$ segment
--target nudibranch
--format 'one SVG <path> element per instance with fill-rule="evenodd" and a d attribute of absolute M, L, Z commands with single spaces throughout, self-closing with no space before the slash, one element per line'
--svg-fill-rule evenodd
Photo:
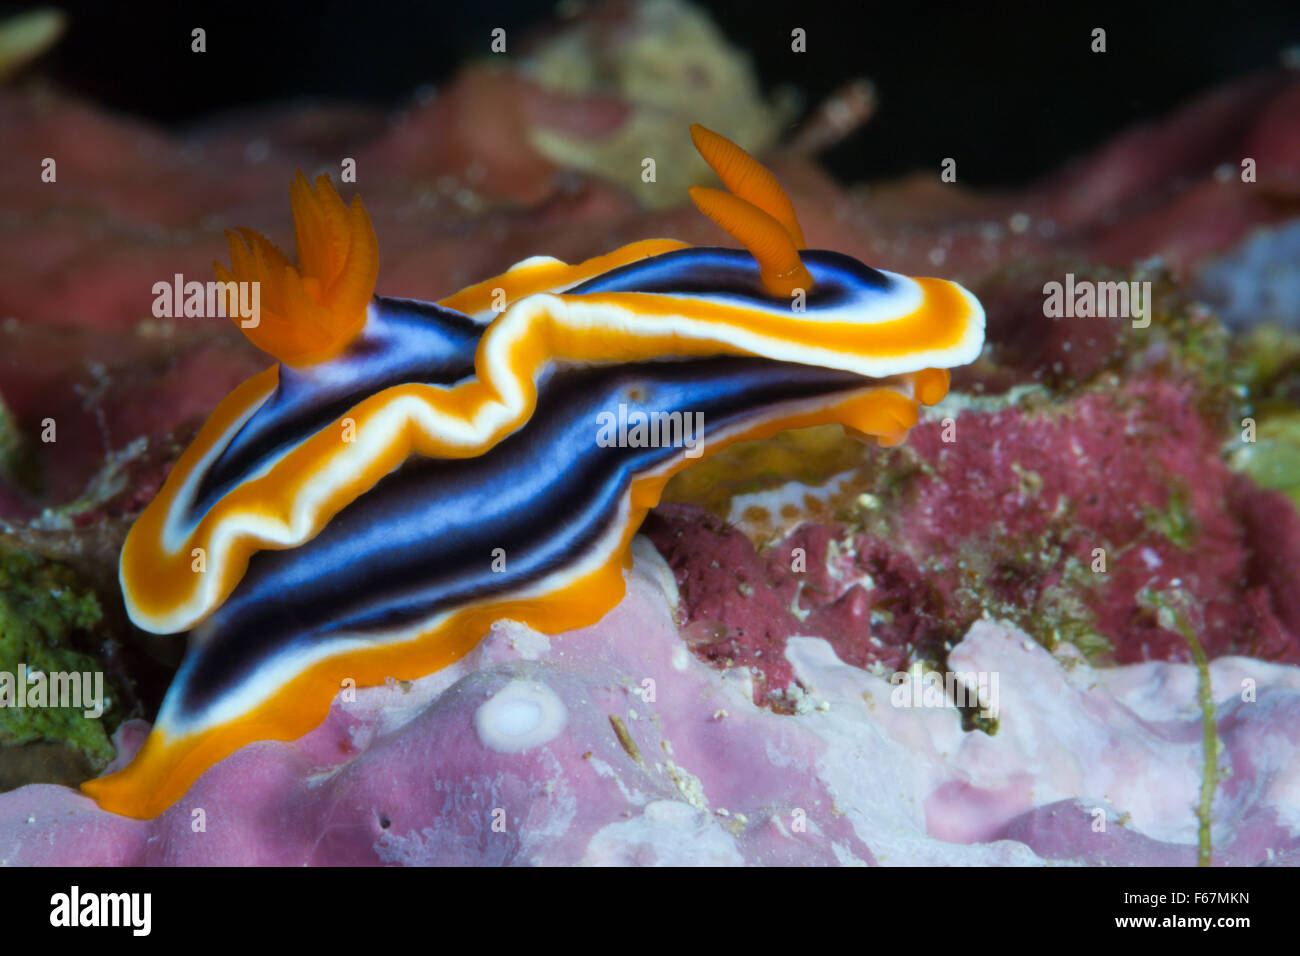
<path fill-rule="evenodd" d="M 299 265 L 250 229 L 228 234 L 232 267 L 215 267 L 222 281 L 260 282 L 261 318 L 247 336 L 279 363 L 243 383 L 221 402 L 125 539 L 119 576 L 131 620 L 148 632 L 188 634 L 188 649 L 145 744 L 127 767 L 83 785 L 102 807 L 136 817 L 153 817 L 177 801 L 205 769 L 250 741 L 295 739 L 322 722 L 340 688 L 419 678 L 464 656 L 501 617 L 553 634 L 595 623 L 623 597 L 631 539 L 672 473 L 731 443 L 824 423 L 839 423 L 856 436 L 894 445 L 949 388 L 949 368 L 972 361 L 982 348 L 984 317 L 978 300 L 955 282 L 879 271 L 838 252 L 807 249 L 792 204 L 772 174 L 731 142 L 696 125 L 691 135 L 727 190 L 692 188 L 693 202 L 745 248 L 696 247 L 673 240 L 643 240 L 575 265 L 539 255 L 436 303 L 374 295 L 379 265 L 376 238 L 359 198 L 346 206 L 324 175 L 312 187 L 300 172 L 291 189 Z"/>

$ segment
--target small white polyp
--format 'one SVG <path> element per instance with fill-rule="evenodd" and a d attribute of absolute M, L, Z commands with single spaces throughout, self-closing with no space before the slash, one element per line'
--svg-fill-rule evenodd
<path fill-rule="evenodd" d="M 567 722 L 567 711 L 561 699 L 548 687 L 532 681 L 511 681 L 477 709 L 474 720 L 478 737 L 485 748 L 502 753 L 518 753 L 552 740 L 563 730 Z"/>

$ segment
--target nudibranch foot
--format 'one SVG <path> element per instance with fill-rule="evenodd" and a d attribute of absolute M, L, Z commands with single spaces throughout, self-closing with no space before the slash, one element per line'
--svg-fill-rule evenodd
<path fill-rule="evenodd" d="M 178 800 L 205 769 L 250 741 L 294 739 L 321 723 L 344 680 L 363 686 L 429 674 L 465 655 L 500 617 L 552 634 L 595 623 L 621 599 L 631 539 L 673 473 L 733 443 L 830 422 L 888 445 L 903 441 L 922 406 L 945 397 L 949 367 L 973 360 L 982 345 L 983 313 L 973 296 L 949 281 L 889 274 L 832 251 L 806 250 L 792 206 L 771 175 L 714 133 L 692 132 L 731 193 L 703 200 L 747 247 L 744 251 L 649 239 L 575 265 L 539 256 L 434 304 L 365 294 L 359 325 L 353 313 L 373 265 L 364 210 L 298 178 L 292 192 L 302 273 L 259 237 L 232 249 L 235 276 L 281 277 L 285 287 L 272 300 L 276 332 L 256 339 L 283 362 L 244 383 L 220 404 L 127 537 L 119 569 L 128 611 L 136 625 L 161 633 L 188 632 L 189 647 L 145 746 L 126 769 L 83 785 L 103 806 L 128 815 L 152 817 Z"/>

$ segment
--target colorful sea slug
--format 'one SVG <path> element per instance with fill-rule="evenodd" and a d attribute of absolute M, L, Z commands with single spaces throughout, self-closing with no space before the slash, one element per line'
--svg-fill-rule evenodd
<path fill-rule="evenodd" d="M 623 597 L 631 539 L 673 472 L 731 443 L 831 421 L 887 445 L 903 441 L 921 405 L 938 403 L 948 391 L 948 368 L 972 361 L 982 348 L 984 317 L 979 301 L 954 282 L 881 272 L 835 251 L 807 250 L 791 202 L 770 172 L 726 139 L 696 125 L 693 140 L 729 191 L 692 188 L 695 205 L 745 246 L 745 251 L 645 240 L 575 265 L 540 255 L 436 303 L 377 296 L 378 242 L 359 198 L 346 207 L 324 175 L 311 187 L 300 172 L 291 188 L 299 266 L 256 232 L 228 233 L 232 264 L 219 279 L 261 282 L 261 322 L 244 332 L 280 363 L 244 382 L 222 401 L 131 530 L 121 554 L 120 579 L 131 620 L 157 633 L 188 632 L 188 650 L 144 747 L 126 768 L 83 785 L 103 808 L 151 818 L 175 803 L 205 769 L 250 741 L 295 739 L 320 723 L 346 680 L 362 686 L 429 675 L 467 653 L 501 617 L 553 634 L 597 622 Z M 607 440 L 613 415 L 621 422 L 620 442 Z"/>

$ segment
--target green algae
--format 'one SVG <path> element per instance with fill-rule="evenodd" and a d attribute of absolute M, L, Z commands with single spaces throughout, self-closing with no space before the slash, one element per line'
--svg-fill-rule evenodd
<path fill-rule="evenodd" d="M 103 670 L 94 658 L 73 648 L 73 636 L 94 630 L 102 623 L 102 610 L 94 592 L 81 586 L 71 570 L 26 551 L 0 551 L 0 671 L 17 676 L 21 664 L 27 672 L 92 674 Z M 98 718 L 84 716 L 86 707 L 0 707 L 0 748 L 47 742 L 61 744 L 81 755 L 90 771 L 101 771 L 115 753 L 109 737 L 121 719 L 120 695 L 106 678 L 103 685 L 104 713 Z"/>
<path fill-rule="evenodd" d="M 1232 379 L 1257 412 L 1264 416 L 1272 412 L 1297 411 L 1297 391 L 1300 387 L 1300 334 L 1273 324 L 1265 324 L 1254 328 L 1240 336 L 1233 343 Z"/>
<path fill-rule="evenodd" d="M 1216 417 L 1233 404 L 1240 393 L 1235 387 L 1236 370 L 1233 362 L 1231 333 L 1219 323 L 1212 313 L 1196 304 L 1186 302 L 1178 288 L 1168 286 L 1164 296 L 1171 301 L 1171 306 L 1166 312 L 1158 312 L 1152 328 L 1158 329 L 1161 360 L 1148 367 L 1152 361 L 1149 355 L 1138 355 L 1135 360 L 1138 368 L 1153 367 L 1170 375 L 1193 378 L 1200 387 L 1200 410 L 1211 417 Z M 1162 294 L 1158 291 L 1152 294 L 1159 300 Z"/>
<path fill-rule="evenodd" d="M 973 621 L 985 614 L 1011 623 L 1050 652 L 1067 643 L 1073 645 L 1091 665 L 1098 665 L 1114 653 L 1114 645 L 1098 630 L 1095 615 L 1085 602 L 1085 597 L 1104 583 L 1104 575 L 1093 573 L 1087 564 L 1064 551 L 1069 537 L 1068 525 L 1048 526 L 1041 534 L 1019 540 L 1009 540 L 1002 534 L 967 541 L 960 546 L 956 564 L 969 583 L 954 590 L 956 605 L 949 613 L 963 635 Z M 1022 587 L 1006 588 L 1006 584 L 1024 583 Z M 1059 520 L 1068 521 L 1068 507 Z"/>
<path fill-rule="evenodd" d="M 1214 313 L 1193 299 L 1186 287 L 1178 283 L 1164 266 L 1157 261 L 1138 265 L 1129 278 L 1133 281 L 1150 281 L 1152 285 L 1152 314 L 1150 326 L 1144 329 L 1126 329 L 1125 357 L 1121 371 L 1123 375 L 1155 373 L 1165 377 L 1192 381 L 1197 385 L 1197 409 L 1207 420 L 1220 421 L 1240 400 L 1239 375 L 1233 348 L 1233 334 L 1220 323 Z"/>
<path fill-rule="evenodd" d="M 1218 737 L 1208 657 L 1188 620 L 1192 616 L 1191 598 L 1180 589 L 1158 590 L 1145 589 L 1137 595 L 1139 604 L 1155 612 L 1160 627 L 1178 632 L 1188 644 L 1198 675 L 1198 703 L 1202 712 L 1203 742 L 1203 768 L 1200 801 L 1198 809 L 1198 865 L 1210 867 L 1212 860 L 1212 807 L 1219 780 L 1218 760 L 1221 748 Z"/>
<path fill-rule="evenodd" d="M 1282 491 L 1300 508 L 1300 411 L 1293 410 L 1262 417 L 1256 424 L 1253 441 L 1232 441 L 1229 446 L 1228 463 L 1233 470 L 1246 474 L 1260 487 Z"/>
<path fill-rule="evenodd" d="M 1157 509 L 1147 505 L 1143 506 L 1144 521 L 1149 529 L 1163 537 L 1180 550 L 1187 550 L 1195 544 L 1200 534 L 1200 528 L 1191 507 L 1187 490 L 1181 485 L 1176 483 L 1170 492 L 1168 500 L 1164 509 Z"/>
<path fill-rule="evenodd" d="M 0 396 L 0 479 L 6 479 L 14 485 L 31 493 L 38 493 L 41 489 L 41 477 L 39 461 L 19 427 L 11 411 Z"/>
<path fill-rule="evenodd" d="M 1234 471 L 1245 474 L 1261 487 L 1281 491 L 1300 508 L 1300 334 L 1274 325 L 1263 325 L 1244 333 L 1232 346 L 1232 379 L 1240 397 L 1240 405 L 1229 424 L 1224 449 L 1227 464 Z"/>

